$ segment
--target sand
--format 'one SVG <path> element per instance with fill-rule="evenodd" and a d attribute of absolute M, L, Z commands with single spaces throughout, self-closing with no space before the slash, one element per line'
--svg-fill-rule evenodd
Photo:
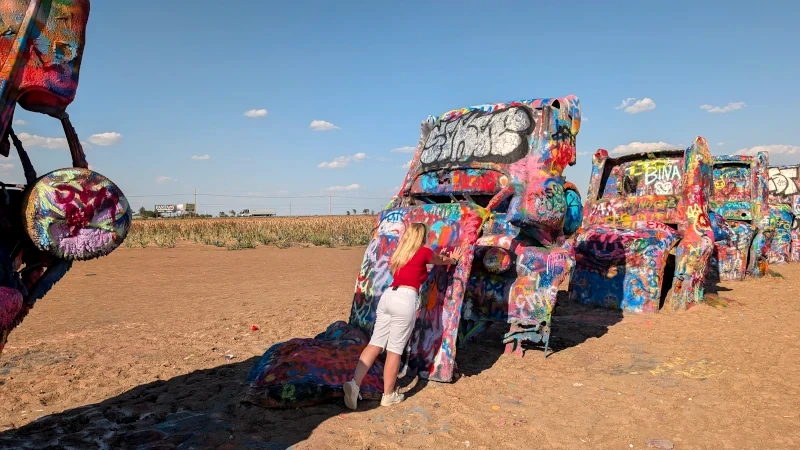
<path fill-rule="evenodd" d="M 294 337 L 312 337 L 334 320 L 347 319 L 355 281 L 364 249 L 274 248 L 234 251 L 186 244 L 173 249 L 120 249 L 109 257 L 77 264 L 13 333 L 0 360 L 0 448 L 250 448 L 283 449 L 402 448 L 541 449 L 648 448 L 648 444 L 679 449 L 800 449 L 800 303 L 800 264 L 771 267 L 782 276 L 723 283 L 713 301 L 687 311 L 623 317 L 617 312 L 560 303 L 553 329 L 553 352 L 546 360 L 539 348 L 530 348 L 523 358 L 502 355 L 504 324 L 496 324 L 487 335 L 456 355 L 463 376 L 452 384 L 416 384 L 404 403 L 386 409 L 367 401 L 354 413 L 340 403 L 287 411 L 271 410 L 240 403 L 247 373 L 269 345 Z"/>

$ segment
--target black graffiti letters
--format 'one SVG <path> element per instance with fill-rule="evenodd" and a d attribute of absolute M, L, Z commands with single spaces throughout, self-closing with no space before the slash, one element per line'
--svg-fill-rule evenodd
<path fill-rule="evenodd" d="M 770 195 L 784 196 L 788 196 L 796 194 L 800 191 L 797 186 L 800 186 L 800 168 L 796 167 L 789 168 L 769 168 L 769 176 L 768 187 Z"/>
<path fill-rule="evenodd" d="M 440 122 L 431 131 L 425 143 L 421 156 L 421 161 L 424 166 L 441 165 L 458 162 L 462 163 L 480 162 L 511 163 L 523 157 L 528 149 L 528 135 L 532 132 L 534 123 L 527 109 L 519 106 L 489 113 L 478 110 L 472 111 L 453 120 Z"/>

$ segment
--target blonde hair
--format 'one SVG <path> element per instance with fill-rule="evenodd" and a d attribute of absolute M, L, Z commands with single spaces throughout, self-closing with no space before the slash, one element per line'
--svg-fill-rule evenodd
<path fill-rule="evenodd" d="M 412 223 L 401 237 L 397 248 L 391 258 L 390 263 L 390 268 L 393 274 L 403 267 L 426 242 L 427 238 L 427 227 L 421 223 Z"/>

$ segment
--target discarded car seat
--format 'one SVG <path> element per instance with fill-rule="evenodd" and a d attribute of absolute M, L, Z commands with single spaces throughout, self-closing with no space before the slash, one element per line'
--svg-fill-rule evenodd
<path fill-rule="evenodd" d="M 331 324 L 326 331 L 311 339 L 294 339 L 273 345 L 261 358 L 248 376 L 250 388 L 245 400 L 251 403 L 271 408 L 291 408 L 308 406 L 343 397 L 342 385 L 351 379 L 359 359 L 360 354 L 369 342 L 369 337 L 361 330 L 342 321 L 338 321 Z M 383 384 L 382 379 L 383 363 L 377 359 L 361 384 L 362 398 L 379 400 L 383 392 Z"/>

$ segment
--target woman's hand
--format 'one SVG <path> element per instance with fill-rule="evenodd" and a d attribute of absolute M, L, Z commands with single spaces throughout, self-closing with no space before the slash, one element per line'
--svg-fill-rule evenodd
<path fill-rule="evenodd" d="M 453 264 L 458 264 L 458 263 L 461 259 L 463 256 L 464 251 L 462 247 L 456 247 L 450 254 L 450 258 L 454 261 Z"/>
<path fill-rule="evenodd" d="M 461 247 L 458 247 L 449 253 L 449 255 L 445 252 L 438 254 L 434 254 L 431 263 L 435 265 L 455 265 L 459 262 L 463 255 L 464 251 Z"/>

